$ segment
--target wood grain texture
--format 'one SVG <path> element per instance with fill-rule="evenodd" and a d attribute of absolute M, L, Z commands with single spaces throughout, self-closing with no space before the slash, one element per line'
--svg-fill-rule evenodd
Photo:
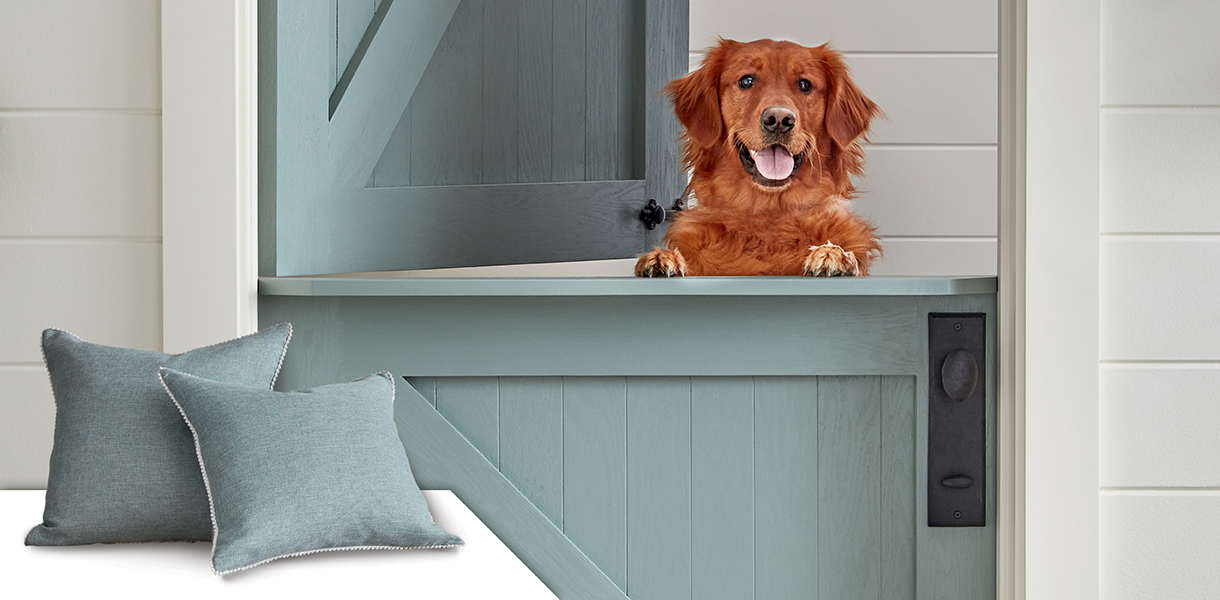
<path fill-rule="evenodd" d="M 627 378 L 627 424 L 628 594 L 635 600 L 692 599 L 691 539 L 691 379 L 683 377 Z"/>
<path fill-rule="evenodd" d="M 395 420 L 411 463 L 413 473 L 423 489 L 451 489 L 558 598 L 588 598 L 596 600 L 626 600 L 626 596 L 573 544 L 439 414 L 419 395 L 404 389 L 395 404 Z"/>
<path fill-rule="evenodd" d="M 563 382 L 561 378 L 499 377 L 500 409 L 499 417 L 500 471 L 557 527 L 563 527 L 563 450 L 564 446 L 563 395 Z"/>
<path fill-rule="evenodd" d="M 841 378 L 823 377 L 818 379 L 818 497 L 819 527 L 818 548 L 819 598 L 881 597 L 881 460 L 881 398 L 880 381 L 876 378 Z"/>
<path fill-rule="evenodd" d="M 553 13 L 551 0 L 520 0 L 519 41 L 516 84 L 518 99 L 518 130 L 517 134 L 518 180 L 524 182 L 543 182 L 552 180 L 552 155 L 551 151 L 554 101 Z"/>
<path fill-rule="evenodd" d="M 586 39 L 586 2 L 562 1 L 553 3 L 552 53 L 553 58 L 552 121 L 551 130 L 552 134 L 551 151 L 552 181 L 580 181 L 586 179 L 586 64 L 587 60 Z"/>
<path fill-rule="evenodd" d="M 436 395 L 437 379 L 433 377 L 412 377 L 406 379 L 411 386 L 435 408 L 436 404 Z"/>
<path fill-rule="evenodd" d="M 416 90 L 451 20 L 460 8 L 458 0 L 420 3 L 400 2 L 390 4 L 348 84 L 337 102 L 329 125 L 330 174 L 337 187 L 344 189 L 358 189 L 366 184 L 397 123 Z M 466 66 L 459 61 L 456 67 Z"/>
<path fill-rule="evenodd" d="M 880 454 L 881 512 L 881 597 L 887 600 L 915 600 L 916 561 L 915 544 L 917 503 L 926 501 L 926 487 L 917 475 L 919 471 L 916 461 L 916 396 L 915 391 L 916 377 L 882 377 L 881 382 L 881 431 Z"/>
<path fill-rule="evenodd" d="M 707 377 L 692 379 L 691 402 L 691 496 L 692 597 L 707 600 L 749 598 L 753 596 L 755 576 L 754 495 L 754 405 L 753 382 L 748 378 Z"/>
<path fill-rule="evenodd" d="M 794 378 L 758 377 L 754 380 L 755 395 L 754 426 L 755 575 L 754 598 L 817 598 L 819 577 L 819 453 L 818 378 L 808 377 Z"/>
<path fill-rule="evenodd" d="M 627 590 L 627 516 L 626 385 L 624 377 L 603 378 L 565 378 L 563 393 L 563 532 L 622 590 Z"/>
<path fill-rule="evenodd" d="M 663 207 L 669 207 L 683 192 L 686 182 L 686 177 L 680 166 L 680 153 L 678 142 L 681 131 L 680 123 L 673 116 L 670 101 L 660 92 L 668 82 L 685 74 L 687 70 L 686 50 L 689 45 L 689 0 L 656 0 L 645 3 L 644 60 L 644 73 L 641 81 L 643 101 L 637 110 L 643 113 L 636 115 L 637 135 L 643 137 L 643 154 L 635 159 L 642 164 L 643 175 L 647 182 L 647 197 L 656 199 Z M 662 243 L 665 226 L 648 232 L 647 246 L 651 248 Z"/>
<path fill-rule="evenodd" d="M 436 385 L 436 410 L 455 426 L 487 459 L 494 466 L 499 467 L 499 392 L 498 381 L 494 378 L 439 378 Z"/>
<path fill-rule="evenodd" d="M 521 1 L 507 0 L 484 3 L 481 41 L 482 49 L 482 113 L 481 118 L 482 174 L 477 183 L 490 184 L 519 182 L 518 138 L 521 130 L 520 123 L 521 87 L 527 85 L 519 75 L 519 57 L 521 50 Z"/>
<path fill-rule="evenodd" d="M 619 2 L 612 0 L 587 0 L 586 54 L 585 131 L 586 147 L 585 152 L 586 178 L 598 180 L 618 179 L 622 170 L 618 131 L 629 124 L 621 122 L 617 94 L 623 83 L 618 77 L 621 70 L 617 34 L 628 27 L 623 21 Z"/>
<path fill-rule="evenodd" d="M 483 0 L 466 0 L 457 6 L 410 99 L 412 122 L 411 185 L 443 185 L 479 183 L 482 171 L 482 147 L 472 141 L 478 139 L 482 105 L 481 69 L 483 52 L 480 40 L 484 4 Z"/>

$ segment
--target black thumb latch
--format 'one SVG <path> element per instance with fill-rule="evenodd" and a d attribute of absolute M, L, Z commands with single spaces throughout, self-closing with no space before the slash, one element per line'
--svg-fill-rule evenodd
<path fill-rule="evenodd" d="M 662 223 L 666 220 L 666 212 L 664 208 L 657 204 L 656 199 L 650 199 L 645 207 L 641 210 L 639 218 L 645 225 L 647 229 L 654 230 L 656 226 Z"/>

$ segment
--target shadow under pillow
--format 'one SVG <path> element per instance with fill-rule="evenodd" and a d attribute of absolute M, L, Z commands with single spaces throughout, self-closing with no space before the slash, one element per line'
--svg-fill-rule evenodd
<path fill-rule="evenodd" d="M 292 392 L 279 392 L 205 379 L 162 367 L 160 378 L 191 430 L 212 509 L 213 536 L 212 565 L 217 575 L 243 570 L 275 559 L 327 550 L 441 548 L 463 544 L 462 540 L 435 524 L 414 478 L 393 417 L 394 387 L 392 376 L 383 372 L 351 382 Z"/>
<path fill-rule="evenodd" d="M 272 389 L 291 335 L 291 325 L 280 324 L 251 335 L 177 355 L 92 344 L 66 332 L 50 328 L 42 333 L 42 348 L 56 404 L 56 420 L 43 521 L 27 534 L 25 545 L 75 545 L 97 543 L 164 541 L 204 541 L 212 538 L 208 503 L 190 432 L 173 404 L 169 403 L 156 372 L 163 366 L 186 370 L 216 379 Z"/>

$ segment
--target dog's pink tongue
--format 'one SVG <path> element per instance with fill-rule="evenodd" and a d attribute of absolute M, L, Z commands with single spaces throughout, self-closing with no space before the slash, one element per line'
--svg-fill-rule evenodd
<path fill-rule="evenodd" d="M 794 167 L 794 158 L 783 146 L 776 146 L 756 152 L 752 150 L 750 152 L 760 175 L 770 180 L 778 181 L 786 179 L 792 174 Z"/>

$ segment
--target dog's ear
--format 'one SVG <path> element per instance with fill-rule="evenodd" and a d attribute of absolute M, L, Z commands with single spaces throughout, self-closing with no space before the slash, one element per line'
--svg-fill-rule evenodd
<path fill-rule="evenodd" d="M 825 126 L 832 139 L 842 148 L 846 148 L 867 132 L 872 119 L 881 113 L 879 107 L 864 95 L 851 79 L 848 69 L 840 54 L 824 45 L 813 50 L 821 52 L 828 86 Z"/>
<path fill-rule="evenodd" d="M 720 108 L 719 89 L 721 71 L 728 48 L 733 42 L 722 39 L 716 47 L 710 49 L 700 68 L 683 77 L 670 82 L 663 90 L 672 100 L 675 112 L 679 120 L 686 130 L 687 136 L 701 147 L 709 148 L 720 142 L 725 130 Z"/>

